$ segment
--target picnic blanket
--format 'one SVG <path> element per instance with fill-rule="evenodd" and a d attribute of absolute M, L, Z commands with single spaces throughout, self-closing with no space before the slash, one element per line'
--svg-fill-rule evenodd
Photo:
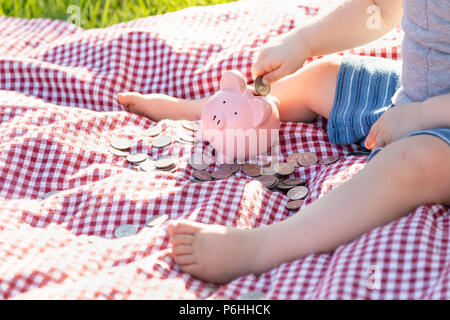
<path fill-rule="evenodd" d="M 284 194 L 267 189 L 241 172 L 228 179 L 198 183 L 191 181 L 192 169 L 187 163 L 193 149 L 199 146 L 175 143 L 163 148 L 152 148 L 151 139 L 142 135 L 142 131 L 157 125 L 167 134 L 176 134 L 181 122 L 166 120 L 156 123 L 143 117 L 125 112 L 115 99 L 118 92 L 160 93 L 191 99 L 207 96 L 217 91 L 221 74 L 226 70 L 239 69 L 251 81 L 250 67 L 260 47 L 270 39 L 291 29 L 330 7 L 331 1 L 286 0 L 282 1 L 250 0 L 214 6 L 189 8 L 178 12 L 141 19 L 103 29 L 84 30 L 66 22 L 43 19 L 27 20 L 8 17 L 0 17 L 0 277 L 0 299 L 237 299 L 252 291 L 264 292 L 266 299 L 450 299 L 450 282 L 449 209 L 441 205 L 423 206 L 385 226 L 377 228 L 327 254 L 315 254 L 287 263 L 259 276 L 247 275 L 221 286 L 205 283 L 182 272 L 171 258 L 166 223 L 148 228 L 145 223 L 152 216 L 163 213 L 171 219 L 185 219 L 245 228 L 253 228 L 283 220 L 294 213 L 284 208 L 288 200 Z M 349 155 L 357 147 L 330 145 L 326 132 L 326 120 L 319 119 L 313 123 L 282 123 L 280 135 L 282 159 L 295 152 L 314 152 L 320 157 L 338 155 L 342 158 L 335 164 L 297 168 L 295 177 L 306 178 L 309 191 L 303 207 L 350 178 L 364 167 L 367 157 Z M 126 137 L 133 140 L 132 152 L 145 152 L 154 159 L 171 154 L 177 161 L 175 172 L 140 172 L 133 169 L 126 160 L 107 152 L 111 137 Z M 351 53 L 400 59 L 401 30 L 396 29 L 377 41 L 351 51 Z M 136 224 L 139 232 L 129 237 L 115 238 L 114 230 L 122 224 Z M 44 197 L 49 191 L 61 191 L 50 197 Z"/>

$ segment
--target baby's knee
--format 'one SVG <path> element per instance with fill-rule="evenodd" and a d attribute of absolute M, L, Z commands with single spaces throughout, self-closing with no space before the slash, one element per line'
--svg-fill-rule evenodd
<path fill-rule="evenodd" d="M 450 146 L 442 140 L 432 135 L 418 135 L 399 140 L 393 143 L 389 146 L 396 154 L 395 158 L 397 174 L 404 180 L 404 183 L 410 186 L 420 188 L 425 192 L 429 192 L 431 197 L 435 198 L 437 203 L 448 197 L 450 198 L 450 192 L 445 191 L 450 189 Z"/>

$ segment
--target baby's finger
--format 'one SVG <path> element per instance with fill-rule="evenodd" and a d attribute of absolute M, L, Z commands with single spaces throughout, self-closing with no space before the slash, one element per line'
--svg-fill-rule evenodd
<path fill-rule="evenodd" d="M 277 81 L 282 78 L 288 74 L 283 66 L 281 66 L 281 67 L 264 75 L 263 79 L 263 83 L 267 85 Z"/>
<path fill-rule="evenodd" d="M 256 79 L 258 76 L 266 74 L 268 72 L 272 71 L 272 70 L 267 64 L 262 61 L 258 59 L 258 61 L 254 64 L 252 66 L 251 70 L 253 78 L 254 79 Z"/>
<path fill-rule="evenodd" d="M 379 133 L 379 127 L 376 122 L 372 127 L 365 141 L 365 148 L 371 150 L 374 145 L 376 141 L 376 139 Z"/>
<path fill-rule="evenodd" d="M 384 139 L 381 134 L 378 134 L 376 140 L 370 149 L 372 150 L 372 151 L 385 146 L 386 144 Z"/>

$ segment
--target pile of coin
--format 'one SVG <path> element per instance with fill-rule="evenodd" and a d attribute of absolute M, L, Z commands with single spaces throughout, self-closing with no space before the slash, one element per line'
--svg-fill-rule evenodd
<path fill-rule="evenodd" d="M 172 171 L 176 169 L 175 160 L 169 156 L 165 156 L 158 159 L 154 160 L 144 153 L 132 153 L 130 150 L 133 144 L 132 141 L 126 138 L 116 137 L 110 140 L 109 152 L 116 156 L 123 157 L 130 163 L 132 168 L 136 170 L 147 172 L 158 170 L 167 171 Z M 175 142 L 190 144 L 194 144 L 196 140 L 192 134 L 199 130 L 199 126 L 194 122 L 185 120 L 180 122 L 182 127 L 188 131 L 178 133 L 176 137 L 173 137 L 169 135 L 161 135 L 162 131 L 162 127 L 157 125 L 144 131 L 142 135 L 153 139 L 151 142 L 152 147 L 159 148 L 163 148 Z"/>
<path fill-rule="evenodd" d="M 309 167 L 317 164 L 322 165 L 330 165 L 340 160 L 340 156 L 331 156 L 319 159 L 316 154 L 309 152 L 291 154 L 286 158 L 286 162 L 273 163 L 269 160 L 263 161 L 263 165 L 249 163 L 241 164 L 226 164 L 218 166 L 214 171 L 208 173 L 208 169 L 213 163 L 213 159 L 201 153 L 193 153 L 188 161 L 193 170 L 193 177 L 191 181 L 198 182 L 226 179 L 241 171 L 248 176 L 258 181 L 268 189 L 284 193 L 290 201 L 285 205 L 288 210 L 296 210 L 302 206 L 304 198 L 308 195 L 309 191 L 306 185 L 306 179 L 289 177 L 298 167 Z M 115 155 L 123 157 L 136 169 L 142 171 L 152 171 L 156 170 L 173 171 L 176 167 L 175 159 L 170 156 L 165 156 L 153 161 L 146 153 L 130 153 L 132 142 L 125 138 L 115 138 L 111 140 L 110 152 Z M 190 121 L 181 121 L 182 127 L 191 133 L 182 133 L 175 138 L 168 135 L 161 135 L 162 129 L 157 126 L 144 131 L 143 136 L 153 137 L 152 147 L 162 148 L 176 141 L 183 143 L 196 143 L 195 137 L 191 134 L 199 130 L 198 124 Z M 270 86 L 266 86 L 261 82 L 262 78 L 258 77 L 255 82 L 255 89 L 259 95 L 267 95 L 270 91 Z"/>

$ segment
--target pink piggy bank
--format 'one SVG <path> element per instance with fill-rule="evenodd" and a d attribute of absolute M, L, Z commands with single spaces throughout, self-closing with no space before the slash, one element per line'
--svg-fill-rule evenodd
<path fill-rule="evenodd" d="M 208 100 L 202 112 L 201 121 L 201 128 L 196 137 L 208 142 L 215 148 L 217 161 L 221 163 L 231 163 L 235 160 L 242 161 L 255 159 L 257 155 L 267 153 L 277 141 L 278 143 L 280 123 L 278 109 L 279 101 L 272 96 L 255 96 L 247 86 L 245 78 L 239 71 L 227 71 L 222 76 L 220 83 L 220 90 Z"/>

